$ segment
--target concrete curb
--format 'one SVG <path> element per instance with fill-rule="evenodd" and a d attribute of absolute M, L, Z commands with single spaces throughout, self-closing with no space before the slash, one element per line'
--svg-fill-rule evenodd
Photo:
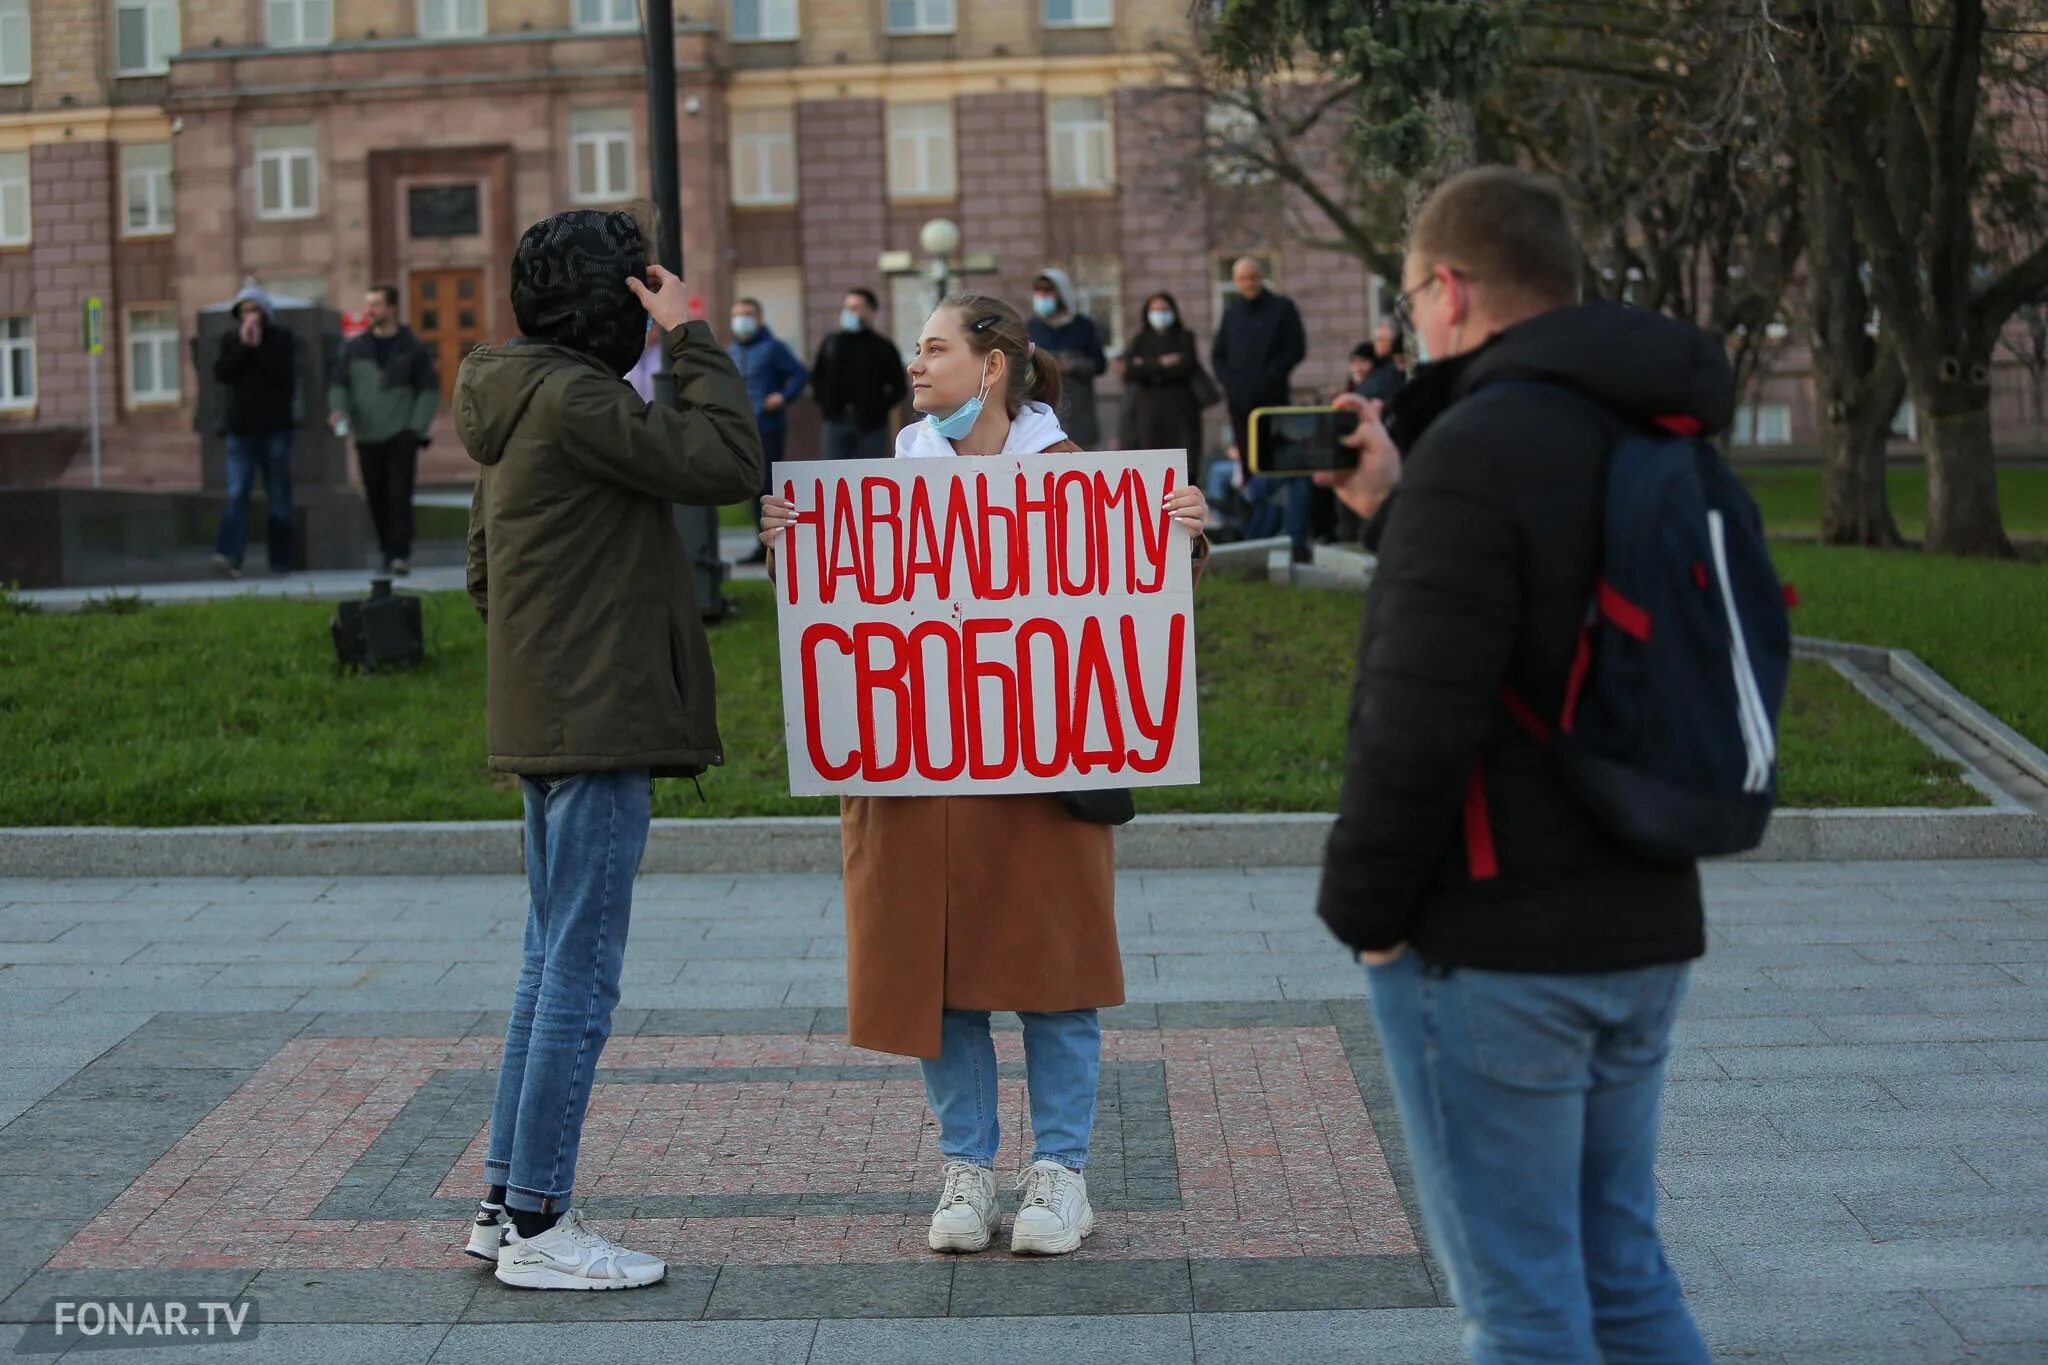
<path fill-rule="evenodd" d="M 175 828 L 0 828 L 0 875 L 29 878 L 227 876 L 512 875 L 521 870 L 521 824 L 509 821 Z M 1745 861 L 1864 861 L 2048 857 L 2048 822 L 2029 811 L 1961 810 L 1780 811 L 1763 846 Z M 1117 833 L 1117 864 L 1125 870 L 1212 869 L 1315 866 L 1321 862 L 1330 815 L 1298 814 L 1143 816 Z M 840 869 L 839 821 L 831 817 L 660 820 L 655 823 L 643 867 L 647 873 L 837 873 Z"/>

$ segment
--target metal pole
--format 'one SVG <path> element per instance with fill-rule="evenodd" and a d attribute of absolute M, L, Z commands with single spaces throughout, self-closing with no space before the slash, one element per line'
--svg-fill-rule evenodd
<path fill-rule="evenodd" d="M 89 354 L 90 447 L 91 457 L 91 484 L 97 490 L 102 484 L 101 418 L 99 396 L 100 356 L 97 351 Z"/>
<path fill-rule="evenodd" d="M 657 251 L 659 262 L 680 277 L 683 273 L 676 111 L 674 14 L 672 0 L 645 0 L 645 43 L 648 66 L 649 132 L 652 196 L 662 221 Z"/>
<path fill-rule="evenodd" d="M 673 0 L 643 0 L 644 44 L 648 69 L 650 185 L 660 224 L 655 259 L 680 277 L 684 276 L 675 67 L 675 28 Z M 725 567 L 720 554 L 718 509 L 676 506 L 672 511 L 692 569 L 692 584 L 701 616 L 708 621 L 722 620 L 732 608 L 723 591 Z M 663 364 L 654 376 L 655 402 L 666 407 L 677 404 L 672 372 Z"/>

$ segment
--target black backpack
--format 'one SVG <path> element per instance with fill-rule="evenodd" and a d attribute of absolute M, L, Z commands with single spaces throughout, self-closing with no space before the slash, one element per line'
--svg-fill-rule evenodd
<path fill-rule="evenodd" d="M 1673 418 L 1654 427 L 1636 426 L 1581 393 L 1542 383 L 1600 411 L 1604 424 L 1621 432 L 1607 459 L 1601 578 L 1590 601 L 1560 716 L 1544 719 L 1511 689 L 1503 689 L 1502 703 L 1526 731 L 1551 744 L 1561 779 L 1614 839 L 1646 858 L 1679 861 L 1743 852 L 1760 844 L 1776 800 L 1776 727 L 1791 664 L 1790 591 L 1776 575 L 1755 501 L 1691 418 Z M 1497 875 L 1482 774 L 1475 771 L 1465 804 L 1468 857 L 1475 880 Z M 1531 386 L 1532 380 L 1489 385 L 1484 392 Z"/>

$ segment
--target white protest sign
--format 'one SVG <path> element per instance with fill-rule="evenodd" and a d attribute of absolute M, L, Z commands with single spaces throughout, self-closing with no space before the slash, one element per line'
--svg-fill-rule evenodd
<path fill-rule="evenodd" d="M 1181 451 L 788 462 L 773 466 L 772 486 L 798 510 L 776 554 L 780 654 L 792 794 L 970 795 L 1189 784 L 1200 781 L 1189 535 L 1171 526 L 1162 504 L 1184 476 Z"/>

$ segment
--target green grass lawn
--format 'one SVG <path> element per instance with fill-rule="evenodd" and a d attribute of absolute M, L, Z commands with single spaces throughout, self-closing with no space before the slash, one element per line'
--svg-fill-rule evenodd
<path fill-rule="evenodd" d="M 327 605 L 247 600 L 113 614 L 0 616 L 0 825 L 250 823 L 514 818 L 520 809 L 515 783 L 484 770 L 483 629 L 459 593 L 426 599 L 431 664 L 409 675 L 339 676 L 332 667 Z M 1204 784 L 1141 794 L 1146 811 L 1330 810 L 1335 803 L 1359 598 L 1216 578 L 1204 584 L 1196 601 Z M 1799 668 L 1785 726 L 1785 801 L 1808 806 L 1969 803 L 1976 795 L 1826 668 Z M 788 797 L 773 614 L 765 583 L 735 584 L 741 615 L 713 630 L 729 764 L 704 778 L 704 803 L 689 783 L 659 784 L 656 814 L 718 816 L 831 812 L 833 801 Z M 1809 595 L 1801 629 L 1871 639 L 1862 610 L 1901 623 L 1914 615 L 1886 607 L 1880 584 L 1910 575 L 1827 550 L 1829 572 L 1806 572 L 1789 546 L 1785 566 Z M 2024 684 L 2027 649 L 2003 651 L 1997 639 L 1955 656 L 1985 666 L 1949 674 Z M 1958 564 L 1959 596 L 1982 603 L 1975 575 L 2034 574 L 2031 630 L 2038 639 L 2048 570 Z M 1919 557 L 1898 557 L 1898 571 L 1922 569 Z"/>
<path fill-rule="evenodd" d="M 1777 536 L 1817 536 L 1820 522 L 1820 470 L 1816 468 L 1783 468 L 1763 466 L 1738 466 L 1738 472 L 1757 499 L 1768 531 Z M 2048 537 L 2048 468 L 2012 467 L 1999 470 L 2000 503 L 2005 527 L 2011 536 L 2027 538 Z M 1887 471 L 1888 502 L 1902 534 L 1916 540 L 1925 534 L 1927 511 L 1927 482 L 1924 468 L 1899 467 Z"/>
<path fill-rule="evenodd" d="M 1960 690 L 2042 747 L 2048 744 L 2048 565 L 1960 560 L 1919 554 L 1778 544 L 1771 550 L 1781 576 L 1797 586 L 1803 604 L 1792 615 L 1794 630 L 1802 635 L 1911 649 Z"/>

